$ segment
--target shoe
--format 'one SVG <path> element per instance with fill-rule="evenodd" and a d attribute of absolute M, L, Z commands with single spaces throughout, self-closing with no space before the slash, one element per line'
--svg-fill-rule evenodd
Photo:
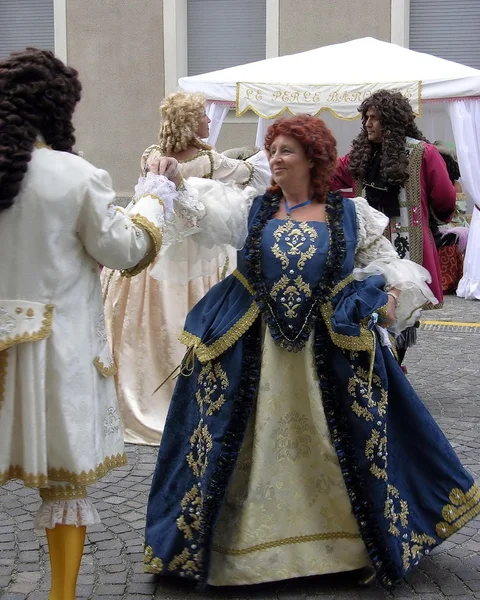
<path fill-rule="evenodd" d="M 403 365 L 401 365 L 401 368 L 404 374 L 407 375 L 408 373 L 407 368 Z"/>
<path fill-rule="evenodd" d="M 372 585 L 375 581 L 376 575 L 375 569 L 371 566 L 367 566 L 359 569 L 356 582 L 360 586 L 368 586 Z"/>

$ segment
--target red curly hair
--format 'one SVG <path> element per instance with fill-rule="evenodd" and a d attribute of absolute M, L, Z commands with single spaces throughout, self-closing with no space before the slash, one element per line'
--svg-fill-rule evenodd
<path fill-rule="evenodd" d="M 294 137 L 302 146 L 309 161 L 313 163 L 311 171 L 311 182 L 313 190 L 313 195 L 312 199 L 322 203 L 330 189 L 330 183 L 336 167 L 337 156 L 336 141 L 331 132 L 321 119 L 307 114 L 303 114 L 292 117 L 279 119 L 268 129 L 265 140 L 265 150 L 268 155 L 275 138 L 281 135 Z M 274 194 L 281 193 L 281 187 L 272 179 L 272 184 L 268 191 Z"/>

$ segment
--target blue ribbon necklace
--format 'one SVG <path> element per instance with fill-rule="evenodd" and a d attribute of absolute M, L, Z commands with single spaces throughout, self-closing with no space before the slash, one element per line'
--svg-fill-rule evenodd
<path fill-rule="evenodd" d="M 297 209 L 308 205 L 312 203 L 311 199 L 309 199 L 303 202 L 292 207 L 290 207 L 286 199 L 287 198 L 284 198 L 286 209 L 287 216 L 290 217 L 292 211 Z"/>

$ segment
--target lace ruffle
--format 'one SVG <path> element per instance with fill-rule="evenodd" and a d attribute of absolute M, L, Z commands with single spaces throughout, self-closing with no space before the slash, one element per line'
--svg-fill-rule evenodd
<path fill-rule="evenodd" d="M 165 246 L 161 253 L 160 258 L 150 270 L 150 275 L 155 279 L 185 283 L 198 277 L 208 277 L 216 273 L 233 249 L 238 250 L 243 247 L 248 231 L 248 216 L 253 199 L 258 195 L 253 187 L 240 188 L 232 182 L 225 184 L 216 181 L 191 177 L 186 182 L 186 190 L 182 197 L 184 201 L 184 212 L 180 213 L 176 202 L 175 207 L 176 216 L 169 221 L 164 239 Z"/>
<path fill-rule="evenodd" d="M 362 198 L 354 198 L 357 217 L 357 227 L 358 237 L 356 259 L 356 267 L 353 272 L 354 279 L 363 280 L 372 275 L 383 275 L 388 285 L 398 289 L 400 293 L 396 314 L 396 321 L 391 330 L 397 334 L 415 323 L 419 318 L 423 305 L 427 303 L 439 304 L 427 284 L 431 281 L 430 273 L 424 267 L 406 259 L 400 259 L 397 253 L 389 241 L 384 237 L 383 233 L 388 223 L 388 218 L 368 205 L 367 201 Z"/>
<path fill-rule="evenodd" d="M 163 176 L 156 175 L 148 172 L 147 175 L 139 178 L 137 185 L 135 187 L 135 198 L 137 199 L 146 194 L 150 194 L 160 197 L 164 204 L 166 216 L 168 220 L 174 209 L 174 201 L 177 199 L 178 193 L 176 189 L 175 184 Z"/>
<path fill-rule="evenodd" d="M 51 529 L 60 524 L 63 525 L 88 526 L 100 523 L 101 521 L 97 511 L 89 499 L 84 499 L 47 501 L 43 501 L 37 513 L 34 526 L 36 530 L 42 533 L 44 529 Z"/>

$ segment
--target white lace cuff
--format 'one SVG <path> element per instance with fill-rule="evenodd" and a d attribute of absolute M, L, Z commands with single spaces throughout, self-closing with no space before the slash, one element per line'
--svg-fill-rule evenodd
<path fill-rule="evenodd" d="M 175 184 L 163 176 L 148 173 L 145 177 L 140 177 L 136 186 L 135 187 L 135 199 L 139 200 L 142 196 L 149 195 L 159 198 L 163 202 L 167 219 L 170 217 L 174 209 L 174 202 L 178 196 L 178 192 L 176 189 Z"/>
<path fill-rule="evenodd" d="M 36 515 L 34 527 L 37 532 L 43 534 L 45 529 L 52 529 L 57 525 L 90 526 L 101 522 L 99 515 L 92 503 L 87 497 L 83 499 L 47 501 L 43 501 Z"/>
<path fill-rule="evenodd" d="M 427 303 L 437 304 L 438 302 L 426 283 L 432 282 L 430 274 L 424 267 L 406 259 L 400 259 L 392 245 L 383 234 L 388 222 L 388 218 L 368 205 L 367 201 L 362 198 L 354 198 L 357 220 L 357 249 L 353 274 L 355 280 L 363 280 L 372 275 L 381 275 L 385 278 L 387 285 L 400 291 L 396 313 L 396 321 L 392 328 L 397 335 L 407 327 L 412 325 L 418 320 L 423 306 Z"/>

